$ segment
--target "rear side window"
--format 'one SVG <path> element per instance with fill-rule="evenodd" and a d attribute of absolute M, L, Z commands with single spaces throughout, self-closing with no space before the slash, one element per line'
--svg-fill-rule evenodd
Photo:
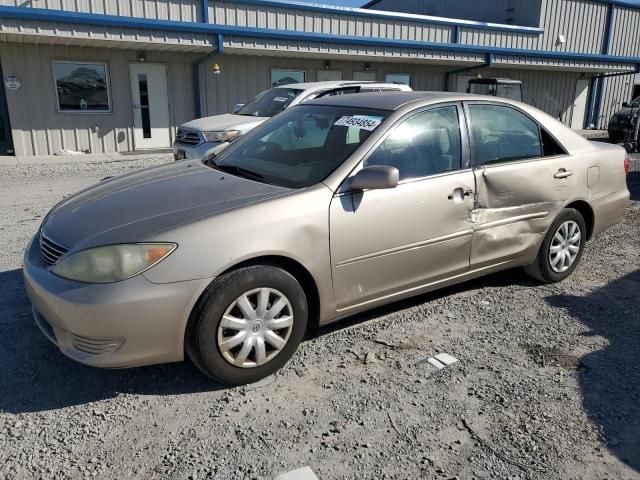
<path fill-rule="evenodd" d="M 540 130 L 538 124 L 522 113 L 515 109 L 509 107 L 493 105 L 483 105 L 471 104 L 469 108 L 472 126 L 472 132 L 475 148 L 475 158 L 477 166 L 496 162 L 513 161 L 522 159 L 537 158 L 543 156 L 543 147 L 540 136 Z"/>

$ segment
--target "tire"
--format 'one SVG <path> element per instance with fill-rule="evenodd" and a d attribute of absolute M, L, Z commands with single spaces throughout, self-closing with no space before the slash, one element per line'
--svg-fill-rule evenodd
<path fill-rule="evenodd" d="M 554 283 L 562 281 L 572 274 L 579 263 L 583 253 L 587 235 L 586 225 L 583 217 L 577 210 L 570 208 L 565 208 L 559 214 L 550 227 L 543 241 L 535 261 L 530 265 L 525 267 L 525 272 L 532 277 L 544 283 Z M 566 242 L 562 243 L 555 239 L 557 233 L 562 237 L 563 233 L 558 231 L 565 223 L 569 228 L 569 232 L 574 225 L 580 233 L 579 245 L 574 242 Z M 560 259 L 556 265 L 552 265 L 551 252 L 551 248 L 554 248 L 553 260 L 556 260 L 563 250 L 571 255 L 575 255 L 569 265 L 562 263 L 567 261 L 566 254 L 564 259 Z M 575 234 L 568 238 L 575 239 Z M 577 246 L 577 252 L 574 251 Z M 562 268 L 566 266 L 566 270 Z"/>
<path fill-rule="evenodd" d="M 303 289 L 293 276 L 280 268 L 270 265 L 257 265 L 241 268 L 223 275 L 212 282 L 203 295 L 192 313 L 187 329 L 185 342 L 187 354 L 196 367 L 213 380 L 226 385 L 240 385 L 252 383 L 271 375 L 283 367 L 295 352 L 305 334 L 308 318 L 308 303 Z M 241 344 L 235 345 L 237 338 L 242 338 Z M 274 319 L 268 318 L 278 309 Z"/>

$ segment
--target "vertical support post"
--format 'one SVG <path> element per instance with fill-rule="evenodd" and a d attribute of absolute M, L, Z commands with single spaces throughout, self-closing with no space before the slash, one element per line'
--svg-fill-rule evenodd
<path fill-rule="evenodd" d="M 587 105 L 586 124 L 586 128 L 590 128 L 593 123 L 592 119 L 594 107 L 595 96 L 595 92 L 597 81 L 597 77 L 593 76 L 590 81 L 588 97 Z"/>
<path fill-rule="evenodd" d="M 208 24 L 209 22 L 209 0 L 203 0 L 203 6 L 202 23 Z"/>
<path fill-rule="evenodd" d="M 457 44 L 461 43 L 460 42 L 460 27 L 459 25 L 455 25 L 453 31 L 453 42 Z"/>
<path fill-rule="evenodd" d="M 200 85 L 200 62 L 196 61 L 192 65 L 193 71 L 193 79 L 194 101 L 194 110 L 195 118 L 201 118 L 201 108 Z"/>
<path fill-rule="evenodd" d="M 596 80 L 597 85 L 595 99 L 594 111 L 589 113 L 590 123 L 593 123 L 595 129 L 600 129 L 600 120 L 603 101 L 605 81 L 605 77 L 601 77 Z M 616 10 L 616 5 L 612 2 L 608 9 L 606 29 L 602 49 L 602 54 L 607 55 L 610 53 L 612 39 L 614 32 L 614 22 Z"/>

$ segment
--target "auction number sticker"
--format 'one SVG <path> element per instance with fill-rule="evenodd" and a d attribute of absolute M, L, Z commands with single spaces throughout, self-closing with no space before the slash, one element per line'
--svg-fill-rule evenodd
<path fill-rule="evenodd" d="M 334 125 L 341 126 L 353 127 L 364 130 L 371 131 L 378 127 L 382 121 L 382 117 L 365 116 L 359 115 L 352 116 L 344 116 L 337 121 L 336 121 Z"/>

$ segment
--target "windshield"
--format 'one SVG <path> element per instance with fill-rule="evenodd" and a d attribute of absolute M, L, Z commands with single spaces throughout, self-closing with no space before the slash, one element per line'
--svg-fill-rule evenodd
<path fill-rule="evenodd" d="M 215 157 L 213 167 L 236 175 L 289 188 L 304 188 L 321 182 L 350 156 L 378 127 L 391 112 L 348 107 L 313 106 L 296 106 L 255 129 L 247 135 L 239 139 Z M 211 166 L 211 160 L 205 163 Z"/>
<path fill-rule="evenodd" d="M 283 111 L 299 95 L 304 91 L 300 89 L 278 88 L 273 88 L 262 93 L 257 96 L 239 110 L 236 114 L 248 116 L 267 117 L 271 117 Z"/>
<path fill-rule="evenodd" d="M 628 106 L 630 108 L 636 108 L 640 107 L 640 97 L 638 97 L 632 101 Z"/>

